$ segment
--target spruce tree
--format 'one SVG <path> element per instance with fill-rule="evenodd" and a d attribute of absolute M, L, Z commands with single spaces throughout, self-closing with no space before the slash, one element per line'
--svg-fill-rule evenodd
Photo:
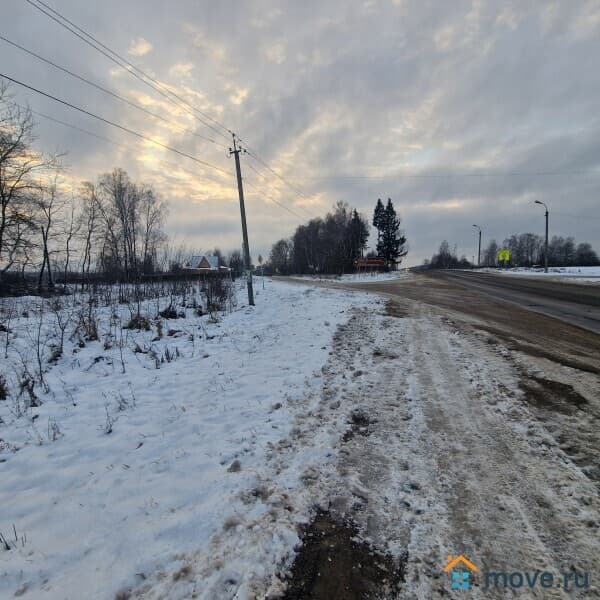
<path fill-rule="evenodd" d="M 377 249 L 378 255 L 384 258 L 388 267 L 394 266 L 399 263 L 401 258 L 407 254 L 406 243 L 406 238 L 400 230 L 401 219 L 397 217 L 392 201 L 388 197 L 388 201 L 382 215 L 378 220 L 380 227 L 380 234 Z"/>
<path fill-rule="evenodd" d="M 385 214 L 384 206 L 380 198 L 377 201 L 376 206 L 374 212 L 372 224 L 377 229 L 378 235 L 378 247 L 380 242 L 381 236 L 381 231 L 383 226 L 383 222 Z"/>

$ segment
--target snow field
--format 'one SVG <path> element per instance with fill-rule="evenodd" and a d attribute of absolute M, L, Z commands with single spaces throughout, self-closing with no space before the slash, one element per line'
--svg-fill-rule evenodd
<path fill-rule="evenodd" d="M 118 305 L 119 316 L 106 307 L 97 307 L 99 339 L 80 347 L 66 336 L 64 353 L 53 366 L 46 363 L 57 333 L 52 314 L 45 311 L 41 325 L 33 307 L 40 299 L 19 299 L 18 317 L 12 317 L 8 333 L 0 333 L 1 346 L 9 335 L 8 358 L 2 357 L 2 370 L 12 395 L 0 404 L 0 530 L 10 542 L 11 550 L 0 549 L 0 597 L 75 599 L 112 597 L 128 589 L 141 589 L 151 579 L 158 595 L 168 589 L 169 597 L 249 597 L 252 580 L 273 576 L 299 540 L 291 523 L 306 520 L 306 514 L 294 513 L 294 493 L 303 485 L 301 468 L 311 464 L 323 469 L 334 457 L 326 436 L 289 459 L 298 469 L 287 469 L 276 486 L 287 491 L 271 497 L 269 502 L 251 502 L 264 486 L 266 462 L 281 440 L 294 435 L 291 424 L 319 398 L 322 366 L 327 361 L 335 328 L 347 319 L 350 305 L 368 306 L 375 301 L 364 294 L 301 287 L 267 280 L 264 292 L 257 284 L 256 307 L 241 307 L 214 322 L 207 316 L 199 317 L 188 307 L 184 319 L 162 320 L 163 337 L 158 340 L 155 322 L 150 331 L 122 330 L 130 315 L 127 305 Z M 38 329 L 43 339 L 45 390 L 35 387 L 42 406 L 27 408 L 20 417 L 15 401 L 22 361 L 35 365 Z M 237 559 L 219 555 L 216 546 L 239 528 L 256 533 L 255 537 L 234 536 L 241 548 Z M 202 573 L 192 573 L 186 555 L 202 555 Z M 279 507 L 292 516 L 283 524 L 268 513 Z M 113 330 L 112 343 L 104 347 L 107 332 Z M 245 297 L 245 288 L 237 288 L 240 305 Z M 147 301 L 149 312 L 156 302 Z M 21 316 L 28 305 L 29 317 Z"/>

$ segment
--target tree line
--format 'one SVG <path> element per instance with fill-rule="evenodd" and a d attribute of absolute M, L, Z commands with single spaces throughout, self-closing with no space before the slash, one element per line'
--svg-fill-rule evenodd
<path fill-rule="evenodd" d="M 497 257 L 500 247 L 509 249 L 511 256 L 510 265 L 520 267 L 530 267 L 544 264 L 545 258 L 545 237 L 529 232 L 530 233 L 514 234 L 504 240 L 501 246 L 493 238 L 482 252 L 482 265 L 491 267 L 498 265 Z M 574 237 L 553 236 L 549 241 L 548 248 L 548 265 L 554 267 L 583 266 L 595 266 L 600 265 L 598 255 L 588 242 L 577 243 Z"/>
<path fill-rule="evenodd" d="M 18 287 L 30 287 L 34 273 L 38 288 L 52 290 L 56 282 L 79 281 L 84 285 L 92 279 L 129 282 L 138 280 L 142 277 L 163 272 L 179 273 L 191 256 L 201 252 L 168 239 L 164 229 L 168 208 L 167 202 L 154 187 L 144 182 L 133 181 L 123 169 L 118 168 L 99 175 L 95 181 L 87 181 L 73 187 L 68 184 L 68 174 L 62 162 L 62 156 L 44 156 L 35 149 L 35 125 L 30 109 L 15 104 L 6 84 L 0 83 L 0 289 L 16 283 Z M 211 252 L 219 257 L 219 265 L 229 265 L 235 277 L 243 272 L 242 250 L 234 249 L 227 257 L 217 248 Z"/>
<path fill-rule="evenodd" d="M 314 218 L 305 224 L 298 226 L 292 237 L 278 240 L 271 248 L 267 267 L 272 273 L 287 274 L 343 274 L 356 270 L 355 261 L 365 256 L 369 234 L 369 221 L 354 208 L 342 201 L 338 201 L 330 212 L 323 218 Z M 369 252 L 366 256 L 378 256 L 384 258 L 387 268 L 395 268 L 406 254 L 406 239 L 400 229 L 401 220 L 397 215 L 392 202 L 389 198 L 386 206 L 378 199 L 372 222 L 378 233 L 376 251 Z"/>
<path fill-rule="evenodd" d="M 532 233 L 512 234 L 499 245 L 493 238 L 482 250 L 481 259 L 481 266 L 490 267 L 500 266 L 498 259 L 498 253 L 501 248 L 509 249 L 511 258 L 509 264 L 501 266 L 527 267 L 540 266 L 544 264 L 545 258 L 545 237 Z M 585 266 L 599 266 L 600 262 L 598 255 L 588 242 L 577 243 L 573 237 L 554 236 L 549 240 L 548 249 L 548 265 L 552 267 Z M 433 268 L 469 268 L 474 265 L 463 255 L 460 259 L 456 253 L 456 249 L 452 250 L 448 242 L 443 240 L 438 250 L 426 264 Z"/>
<path fill-rule="evenodd" d="M 92 269 L 125 280 L 132 280 L 157 269 L 159 252 L 167 241 L 163 229 L 167 210 L 167 203 L 151 185 L 132 181 L 125 171 L 117 169 L 99 176 L 96 182 L 85 182 L 76 189 L 69 189 L 61 156 L 45 156 L 34 148 L 34 123 L 31 111 L 14 103 L 5 84 L 0 84 L 0 283 L 16 271 L 24 278 L 26 272 L 38 270 L 38 285 L 52 288 L 57 278 L 66 279 L 71 270 L 89 276 Z"/>

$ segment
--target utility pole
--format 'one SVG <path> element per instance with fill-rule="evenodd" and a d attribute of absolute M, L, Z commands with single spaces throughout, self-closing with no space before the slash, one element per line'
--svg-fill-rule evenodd
<path fill-rule="evenodd" d="M 478 257 L 477 266 L 480 267 L 481 244 L 481 240 L 482 232 L 481 227 L 478 225 L 474 224 L 473 227 L 476 227 L 479 231 L 478 253 Z"/>
<path fill-rule="evenodd" d="M 240 152 L 246 153 L 246 149 L 238 148 L 235 134 L 232 133 L 233 141 L 233 149 L 229 148 L 229 155 L 235 155 L 237 181 L 239 196 L 241 218 L 243 238 L 243 244 L 245 268 L 247 280 L 248 299 L 249 305 L 254 306 L 254 302 L 249 245 L 248 238 L 243 190 L 240 160 L 239 156 Z"/>
<path fill-rule="evenodd" d="M 545 249 L 544 254 L 545 268 L 545 272 L 548 273 L 548 242 L 549 220 L 549 211 L 547 206 L 542 202 L 538 200 L 535 200 L 534 203 L 544 206 L 545 210 Z"/>

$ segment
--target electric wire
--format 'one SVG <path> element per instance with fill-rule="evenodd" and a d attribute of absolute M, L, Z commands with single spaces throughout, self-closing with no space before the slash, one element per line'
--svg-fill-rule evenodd
<path fill-rule="evenodd" d="M 233 136 L 232 131 L 222 123 L 207 113 L 197 108 L 154 78 L 107 46 L 42 0 L 24 0 L 29 4 L 50 18 L 132 75 L 173 103 L 191 109 L 199 121 L 219 135 L 229 140 L 228 136 L 197 116 L 200 115 Z M 366 180 L 411 178 L 420 179 L 434 179 L 464 177 L 509 177 L 532 176 L 556 176 L 571 175 L 600 174 L 600 170 L 575 170 L 571 171 L 503 172 L 424 174 L 363 175 L 307 176 L 302 179 L 309 180 L 342 180 L 347 179 Z M 241 138 L 237 136 L 239 141 L 245 145 L 249 156 L 258 162 L 272 174 L 289 187 L 304 197 L 307 197 L 300 187 L 292 183 L 272 168 Z M 200 160 L 174 149 L 166 146 L 157 141 L 143 137 L 150 141 L 167 148 L 194 160 Z M 116 126 L 141 137 L 141 135 L 115 123 L 109 122 L 112 126 Z M 209 166 L 220 169 L 212 165 L 205 163 Z M 48 61 L 36 55 L 41 60 Z M 193 114 L 186 108 L 187 113 Z M 1 38 L 10 43 L 6 38 Z M 69 73 L 79 78 L 76 74 Z M 174 97 L 180 102 L 175 102 Z M 80 109 L 71 105 L 72 108 Z M 589 217 L 595 219 L 600 217 Z"/>
<path fill-rule="evenodd" d="M 254 189 L 260 196 L 269 200 L 280 206 L 282 208 L 302 220 L 306 218 L 287 206 L 281 203 L 269 195 L 264 193 L 261 189 L 250 181 L 244 178 L 244 182 L 250 187 Z"/>
<path fill-rule="evenodd" d="M 129 67 L 127 71 L 160 93 L 165 97 L 165 91 L 195 112 L 219 126 L 229 134 L 234 135 L 228 127 L 207 113 L 198 109 L 180 96 L 136 66 L 70 20 L 58 11 L 51 7 L 42 0 L 25 0 L 32 6 L 46 15 L 110 59 L 123 67 L 114 57 Z M 259 157 L 257 152 L 253 150 L 238 136 L 239 140 L 244 143 L 249 154 L 253 159 L 258 161 L 274 175 L 296 192 L 308 199 L 306 193 L 291 183 L 273 169 Z M 229 137 L 200 120 L 207 126 L 227 139 Z M 143 78 L 136 74 L 141 73 Z M 161 89 L 156 89 L 158 85 Z"/>
<path fill-rule="evenodd" d="M 118 142 L 110 138 L 101 135 L 67 122 L 61 120 L 41 112 L 22 105 L 16 102 L 12 102 L 12 104 L 24 110 L 29 110 L 34 114 L 50 121 L 75 130 L 87 135 L 121 148 L 130 150 L 131 146 Z M 253 189 L 263 197 L 271 201 L 287 211 L 301 219 L 305 218 L 267 194 L 266 194 L 250 181 L 245 178 L 243 182 Z M 177 169 L 193 177 L 198 177 L 198 174 L 194 173 L 175 163 L 171 163 L 161 159 L 161 164 Z"/>
<path fill-rule="evenodd" d="M 245 166 L 254 172 L 260 177 L 264 177 L 264 175 L 260 172 L 250 163 L 246 163 L 246 165 Z M 304 208 L 304 207 L 301 206 L 296 208 L 303 211 L 311 218 L 315 218 L 315 216 L 311 212 Z"/>
<path fill-rule="evenodd" d="M 59 65 L 52 61 L 0 35 L 1 40 L 17 48 L 43 62 L 77 79 L 90 86 L 95 88 L 144 113 L 165 123 L 175 125 L 183 132 L 189 133 L 194 136 L 213 143 L 223 149 L 227 149 L 224 145 L 211 138 L 195 132 L 177 123 L 149 110 L 142 106 L 68 69 Z"/>
<path fill-rule="evenodd" d="M 433 179 L 469 177 L 522 177 L 549 176 L 590 175 L 600 175 L 600 169 L 591 169 L 587 170 L 555 171 L 514 171 L 494 172 L 434 173 L 421 173 L 417 174 L 405 173 L 374 175 L 343 175 L 321 176 L 306 176 L 301 179 L 308 180 L 373 180 L 390 179 L 413 178 Z"/>
<path fill-rule="evenodd" d="M 185 152 L 163 143 L 155 139 L 149 137 L 134 130 L 98 115 L 68 102 L 4 74 L 0 72 L 0 77 L 64 105 L 124 131 L 137 137 L 143 139 L 163 148 L 187 158 L 205 166 L 226 174 L 230 174 L 227 171 L 217 166 L 193 156 Z"/>
<path fill-rule="evenodd" d="M 231 130 L 222 123 L 207 113 L 197 108 L 190 104 L 184 99 L 180 97 L 166 86 L 113 50 L 108 46 L 104 44 L 88 32 L 71 21 L 58 11 L 54 9 L 42 0 L 34 0 L 38 4 L 43 6 L 65 22 L 76 29 L 84 35 L 126 64 L 127 65 L 141 74 L 150 81 L 157 85 L 205 118 L 209 120 L 231 134 Z M 26 0 L 31 4 L 30 0 Z"/>
<path fill-rule="evenodd" d="M 173 92 L 166 86 L 162 84 L 97 40 L 90 34 L 70 21 L 65 17 L 40 0 L 35 0 L 60 17 L 60 19 L 55 16 L 31 0 L 24 0 L 29 4 L 75 35 L 85 43 L 95 49 L 114 63 L 160 94 L 172 103 L 182 108 L 189 114 L 198 120 L 215 133 L 229 140 L 229 136 L 225 135 L 223 132 L 201 118 L 196 113 L 202 114 L 202 112 L 192 106 L 184 100 L 177 94 Z M 73 27 L 82 32 L 80 35 Z M 178 102 L 172 98 L 176 98 L 180 101 Z M 61 21 L 62 18 L 65 22 Z"/>
<path fill-rule="evenodd" d="M 67 122 L 33 109 L 29 106 L 25 106 L 16 102 L 12 102 L 11 104 L 18 107 L 23 110 L 28 110 L 32 113 L 47 120 L 64 126 L 113 145 L 126 150 L 134 150 L 133 146 L 119 142 L 111 138 L 104 136 Z M 160 163 L 170 167 L 178 169 L 187 174 L 193 177 L 198 177 L 198 174 L 188 170 L 177 163 L 169 162 L 161 158 Z M 211 179 L 212 182 L 223 184 L 214 179 Z"/>

